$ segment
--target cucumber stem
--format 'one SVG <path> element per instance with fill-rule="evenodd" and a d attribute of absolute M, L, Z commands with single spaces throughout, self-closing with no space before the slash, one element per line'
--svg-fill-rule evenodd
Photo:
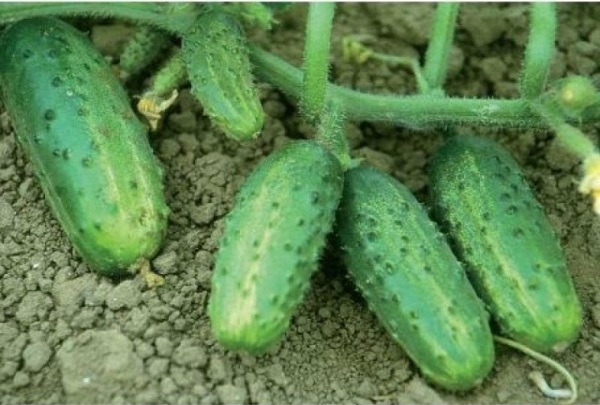
<path fill-rule="evenodd" d="M 344 171 L 354 166 L 355 162 L 351 157 L 350 152 L 350 148 L 346 137 L 345 128 L 346 121 L 343 113 L 337 105 L 331 103 L 326 105 L 321 116 L 318 130 L 315 136 L 315 140 L 322 145 L 338 159 Z"/>
<path fill-rule="evenodd" d="M 275 22 L 273 15 L 273 10 L 268 3 L 254 2 L 229 2 L 225 4 L 224 10 L 229 13 L 232 14 L 248 25 L 252 27 L 256 26 L 264 30 L 269 30 Z"/>
<path fill-rule="evenodd" d="M 566 404 L 572 404 L 577 398 L 578 394 L 575 380 L 569 371 L 556 361 L 542 354 L 537 352 L 522 344 L 506 338 L 494 335 L 493 338 L 498 342 L 520 351 L 525 354 L 543 363 L 548 365 L 564 376 L 570 388 L 570 397 L 562 403 Z M 565 393 L 563 390 L 546 389 L 547 385 L 544 380 L 541 384 L 537 382 L 543 380 L 539 380 L 539 376 L 534 373 L 531 377 L 542 391 L 546 395 L 552 396 L 556 398 Z M 541 385 L 545 385 L 546 387 L 542 387 Z"/>
<path fill-rule="evenodd" d="M 181 55 L 180 49 L 177 49 L 175 53 L 171 55 L 167 61 L 153 77 L 150 92 L 160 97 L 163 97 L 168 95 L 185 83 L 187 79 L 187 72 L 185 63 Z"/>
<path fill-rule="evenodd" d="M 425 56 L 425 62 L 423 68 L 423 73 L 428 86 L 427 91 L 434 90 L 441 90 L 445 82 L 450 51 L 454 35 L 454 31 L 460 3 L 448 2 L 442 2 L 437 5 L 434 21 L 427 50 Z"/>
<path fill-rule="evenodd" d="M 547 124 L 556 134 L 557 138 L 566 149 L 583 161 L 594 154 L 598 152 L 596 147 L 590 139 L 577 128 L 567 123 L 556 105 L 551 100 L 548 102 L 533 102 L 530 104 L 532 108 Z"/>
<path fill-rule="evenodd" d="M 150 88 L 144 92 L 137 104 L 137 111 L 144 116 L 149 123 L 151 131 L 156 132 L 158 129 L 160 120 L 162 119 L 162 113 L 168 109 L 175 101 L 178 95 L 178 90 L 188 79 L 185 63 L 181 56 L 181 52 L 178 47 L 157 73 L 153 76 Z"/>
<path fill-rule="evenodd" d="M 556 8 L 554 3 L 534 2 L 531 6 L 530 12 L 531 18 L 529 39 L 525 51 L 523 68 L 521 73 L 520 82 L 520 92 L 522 97 L 526 99 L 532 100 L 540 96 L 544 89 L 546 82 L 555 47 L 556 25 Z"/>
<path fill-rule="evenodd" d="M 523 128 L 545 128 L 546 124 L 539 116 L 532 115 L 528 103 L 521 99 L 510 100 L 502 99 L 483 99 L 440 97 L 432 95 L 391 96 L 364 93 L 338 86 L 329 83 L 326 96 L 341 107 L 348 120 L 361 121 L 384 121 L 416 128 L 441 125 L 474 125 Z M 280 58 L 253 45 L 250 45 L 250 56 L 255 68 L 255 74 L 263 80 L 275 86 L 297 100 L 302 94 L 302 72 Z"/>
<path fill-rule="evenodd" d="M 304 71 L 303 90 L 301 100 L 301 112 L 308 122 L 316 122 L 324 107 L 326 95 L 329 67 L 330 41 L 332 25 L 335 7 L 335 3 L 329 2 L 310 2 L 306 30 L 304 57 L 304 63 L 303 67 Z"/>
<path fill-rule="evenodd" d="M 587 137 L 582 131 L 566 122 L 559 110 L 560 106 L 551 99 L 544 102 L 532 102 L 531 105 L 533 110 L 546 121 L 548 125 L 555 133 L 557 138 L 562 146 L 577 157 L 583 164 L 583 178 L 579 185 L 578 190 L 582 194 L 591 196 L 593 200 L 593 209 L 596 214 L 600 216 L 600 152 L 592 140 Z"/>
<path fill-rule="evenodd" d="M 181 34 L 185 33 L 192 26 L 203 9 L 196 4 L 190 3 L 141 3 L 119 2 L 106 2 L 92 3 L 84 2 L 62 3 L 26 3 L 15 2 L 0 4 L 0 25 L 10 23 L 18 20 L 42 16 L 77 16 L 100 17 L 116 17 L 142 24 L 152 25 L 172 33 Z"/>

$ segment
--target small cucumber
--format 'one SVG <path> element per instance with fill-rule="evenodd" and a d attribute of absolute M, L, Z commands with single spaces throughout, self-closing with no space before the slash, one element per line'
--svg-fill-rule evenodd
<path fill-rule="evenodd" d="M 36 18 L 17 22 L 6 30 L 0 39 L 0 90 L 7 110 L 14 126 L 17 141 L 30 160 L 53 212 L 72 243 L 92 269 L 104 274 L 117 275 L 140 259 L 149 259 L 157 252 L 165 234 L 168 212 L 162 191 L 161 170 L 146 137 L 146 130 L 134 114 L 126 94 L 101 55 L 84 35 L 66 23 L 54 18 Z"/>
<path fill-rule="evenodd" d="M 431 191 L 435 215 L 449 235 L 460 259 L 466 263 L 470 279 L 504 334 L 537 351 L 561 351 L 577 338 L 582 325 L 582 310 L 566 265 L 566 261 L 557 239 L 540 205 L 524 179 L 518 165 L 506 150 L 493 141 L 473 136 L 457 136 L 448 140 L 435 155 L 430 166 Z"/>
<path fill-rule="evenodd" d="M 221 11 L 212 10 L 202 16 L 191 31 L 182 38 L 182 49 L 191 85 L 191 92 L 202 105 L 212 122 L 230 137 L 238 140 L 255 139 L 263 128 L 264 114 L 257 90 L 253 79 L 245 37 L 237 20 L 233 17 Z"/>
<path fill-rule="evenodd" d="M 346 172 L 342 200 L 337 214 L 336 232 L 349 273 L 370 307 L 391 335 L 430 381 L 450 390 L 466 390 L 478 385 L 491 370 L 494 359 L 494 347 L 487 314 L 469 282 L 463 269 L 445 240 L 423 208 L 406 187 L 391 177 L 373 168 L 357 167 Z"/>
<path fill-rule="evenodd" d="M 283 337 L 294 311 L 309 286 L 310 276 L 316 268 L 319 256 L 331 227 L 341 195 L 343 179 L 341 166 L 334 156 L 314 141 L 297 141 L 286 146 L 270 155 L 260 163 L 244 184 L 236 199 L 235 206 L 228 216 L 215 264 L 209 310 L 213 331 L 218 341 L 229 349 L 246 351 L 257 354 L 263 353 Z"/>

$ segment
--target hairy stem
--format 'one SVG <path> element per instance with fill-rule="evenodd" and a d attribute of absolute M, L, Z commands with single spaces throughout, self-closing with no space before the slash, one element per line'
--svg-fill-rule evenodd
<path fill-rule="evenodd" d="M 316 121 L 323 109 L 325 103 L 329 66 L 330 42 L 332 23 L 334 13 L 335 3 L 329 2 L 314 2 L 309 4 L 309 9 L 306 30 L 305 48 L 304 55 L 304 73 L 303 92 L 301 100 L 301 110 L 306 119 L 310 122 Z"/>
<path fill-rule="evenodd" d="M 531 17 L 529 37 L 525 52 L 523 68 L 520 79 L 520 91 L 523 98 L 531 100 L 540 96 L 544 90 L 555 47 L 556 24 L 556 8 L 554 3 L 532 2 L 530 13 Z"/>
<path fill-rule="evenodd" d="M 172 55 L 169 58 L 156 74 L 153 76 L 150 92 L 160 97 L 164 97 L 170 95 L 187 81 L 187 72 L 185 63 L 181 55 L 180 49 L 176 49 L 178 50 Z"/>
<path fill-rule="evenodd" d="M 563 147 L 583 161 L 595 154 L 599 152 L 593 142 L 581 131 L 577 128 L 567 123 L 560 112 L 558 112 L 553 104 L 549 103 L 534 102 L 530 104 L 534 110 L 547 124 L 556 134 L 557 138 Z"/>
<path fill-rule="evenodd" d="M 425 56 L 425 62 L 423 68 L 423 73 L 426 81 L 430 89 L 440 89 L 443 87 L 446 77 L 449 55 L 453 40 L 456 21 L 460 4 L 451 2 L 442 2 L 437 5 L 434 23 L 432 29 L 429 44 Z"/>
<path fill-rule="evenodd" d="M 328 103 L 324 108 L 320 121 L 318 130 L 315 136 L 315 140 L 325 147 L 335 156 L 341 164 L 344 171 L 352 167 L 355 162 L 351 158 L 349 145 L 346 137 L 345 128 L 346 121 L 344 115 L 339 107 L 332 103 Z"/>
<path fill-rule="evenodd" d="M 426 95 L 404 96 L 393 96 L 369 94 L 330 84 L 327 90 L 327 98 L 336 103 L 342 110 L 348 120 L 361 121 L 384 121 L 416 128 L 442 125 L 472 125 L 529 128 L 546 128 L 546 123 L 531 111 L 527 100 L 476 99 L 441 97 Z M 251 45 L 251 60 L 255 66 L 255 73 L 263 80 L 275 86 L 297 100 L 302 95 L 302 72 L 273 54 Z"/>
<path fill-rule="evenodd" d="M 76 16 L 99 17 L 116 17 L 157 27 L 172 33 L 181 34 L 186 32 L 195 22 L 201 8 L 191 3 L 145 3 L 113 2 L 87 3 L 83 2 L 63 3 L 33 3 L 13 2 L 13 3 L 0 3 L 0 25 L 23 19 L 44 16 Z"/>

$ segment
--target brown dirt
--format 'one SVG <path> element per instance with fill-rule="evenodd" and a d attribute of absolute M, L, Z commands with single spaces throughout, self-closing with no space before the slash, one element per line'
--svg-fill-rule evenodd
<path fill-rule="evenodd" d="M 240 184 L 261 158 L 291 139 L 310 136 L 312 129 L 301 123 L 293 102 L 265 84 L 261 89 L 267 117 L 264 133 L 254 142 L 238 144 L 212 129 L 199 106 L 185 90 L 169 113 L 162 131 L 151 141 L 166 170 L 166 193 L 172 212 L 165 246 L 153 263 L 156 270 L 166 276 L 166 285 L 149 291 L 138 278 L 117 283 L 92 273 L 74 252 L 51 215 L 28 163 L 16 145 L 6 113 L 0 114 L 0 359 L 0 404 L 13 403 L 352 403 L 356 404 L 439 403 L 555 403 L 541 395 L 526 377 L 532 369 L 543 369 L 553 386 L 565 383 L 559 376 L 516 351 L 498 346 L 495 367 L 481 387 L 461 395 L 428 386 L 397 344 L 391 340 L 349 281 L 336 256 L 328 252 L 284 340 L 265 356 L 255 357 L 227 352 L 214 341 L 206 313 L 213 259 L 224 217 Z M 584 310 L 585 324 L 580 339 L 556 359 L 573 372 L 581 388 L 578 403 L 600 403 L 600 285 L 597 264 L 600 259 L 600 221 L 591 211 L 590 202 L 578 194 L 579 163 L 562 151 L 548 132 L 499 131 L 472 129 L 507 146 L 516 157 L 560 236 Z M 452 95 L 515 97 L 522 51 L 527 32 L 527 7 L 519 4 L 465 4 L 461 11 L 447 90 Z M 371 92 L 406 93 L 414 91 L 414 82 L 409 72 L 373 60 L 357 67 L 340 60 L 340 41 L 343 34 L 370 33 L 378 39 L 371 44 L 379 51 L 395 55 L 423 54 L 433 7 L 429 4 L 341 4 L 335 21 L 332 78 L 336 83 Z M 428 185 L 424 167 L 441 140 L 437 133 L 411 131 L 382 124 L 356 123 L 347 126 L 354 153 L 405 182 L 423 202 Z M 594 4 L 560 4 L 557 59 L 551 77 L 574 73 L 587 74 L 597 79 L 600 48 L 599 8 Z M 298 65 L 301 59 L 306 5 L 294 5 L 271 34 L 254 33 L 256 41 Z M 122 43 L 122 26 L 116 35 L 110 28 L 95 36 L 108 53 L 117 51 L 113 44 Z M 597 140 L 595 125 L 585 129 Z"/>

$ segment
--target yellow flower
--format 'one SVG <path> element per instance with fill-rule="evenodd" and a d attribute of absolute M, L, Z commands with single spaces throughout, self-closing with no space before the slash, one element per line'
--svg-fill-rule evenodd
<path fill-rule="evenodd" d="M 173 91 L 170 97 L 166 99 L 160 97 L 150 92 L 144 94 L 137 104 L 138 111 L 148 120 L 150 127 L 153 132 L 158 129 L 158 124 L 162 116 L 161 113 L 168 109 L 175 101 L 178 95 L 177 89 Z"/>
<path fill-rule="evenodd" d="M 596 214 L 600 215 L 600 153 L 595 153 L 584 160 L 584 176 L 579 186 L 579 191 L 584 194 L 591 194 L 594 201 L 594 210 Z"/>

